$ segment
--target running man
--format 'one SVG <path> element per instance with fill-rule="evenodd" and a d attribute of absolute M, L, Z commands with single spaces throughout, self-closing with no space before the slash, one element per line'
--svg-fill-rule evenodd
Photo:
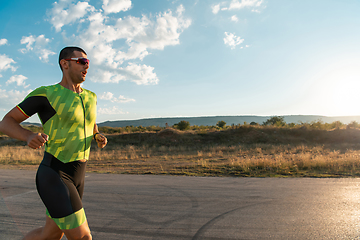
<path fill-rule="evenodd" d="M 94 137 L 99 148 L 105 147 L 107 143 L 106 137 L 99 133 L 96 123 L 96 110 L 97 96 L 92 92 L 82 88 L 80 84 L 84 82 L 90 62 L 84 50 L 77 47 L 66 47 L 59 54 L 59 64 L 63 74 L 61 82 L 55 85 L 39 87 L 33 91 L 19 104 L 4 116 L 0 124 L 0 131 L 9 136 L 26 142 L 29 147 L 35 149 L 45 146 L 44 158 L 39 166 L 36 176 L 36 184 L 39 195 L 46 207 L 46 222 L 44 227 L 33 230 L 24 237 L 25 240 L 54 239 L 60 240 L 64 234 L 70 240 L 80 239 L 87 240 L 92 239 L 90 231 L 82 204 L 82 197 L 84 188 L 85 168 L 89 156 L 91 141 Z M 37 113 L 43 125 L 44 133 L 35 133 L 21 127 L 19 124 L 35 113 Z"/>

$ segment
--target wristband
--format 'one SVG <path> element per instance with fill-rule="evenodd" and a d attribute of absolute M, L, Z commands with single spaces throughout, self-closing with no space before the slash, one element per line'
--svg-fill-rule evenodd
<path fill-rule="evenodd" d="M 97 134 L 101 134 L 98 132 L 93 135 L 94 140 L 96 140 L 96 138 L 95 138 Z"/>

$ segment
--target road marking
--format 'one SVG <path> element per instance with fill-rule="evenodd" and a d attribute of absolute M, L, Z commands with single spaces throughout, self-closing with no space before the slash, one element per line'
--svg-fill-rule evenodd
<path fill-rule="evenodd" d="M 36 192 L 36 190 L 31 190 L 33 191 L 30 191 L 23 193 L 11 196 L 3 198 L 5 199 L 3 200 L 6 200 L 21 196 L 31 193 Z"/>

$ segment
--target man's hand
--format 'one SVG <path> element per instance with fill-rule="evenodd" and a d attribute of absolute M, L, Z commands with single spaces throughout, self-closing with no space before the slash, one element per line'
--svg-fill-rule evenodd
<path fill-rule="evenodd" d="M 95 135 L 95 139 L 99 148 L 104 148 L 107 144 L 107 138 L 103 135 L 99 133 L 98 133 Z"/>
<path fill-rule="evenodd" d="M 30 148 L 37 149 L 42 147 L 43 145 L 44 147 L 45 142 L 48 141 L 48 135 L 47 135 L 43 133 L 34 133 L 28 136 L 27 143 Z"/>

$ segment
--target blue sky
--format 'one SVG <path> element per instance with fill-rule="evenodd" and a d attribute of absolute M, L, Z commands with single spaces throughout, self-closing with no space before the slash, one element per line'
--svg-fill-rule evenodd
<path fill-rule="evenodd" d="M 57 62 L 59 52 L 63 47 L 73 45 L 84 48 L 91 62 L 84 88 L 94 91 L 98 97 L 98 121 L 134 119 L 161 117 L 245 115 L 310 115 L 341 116 L 360 115 L 360 30 L 360 1 L 356 0 L 307 0 L 299 1 L 277 0 L 132 0 L 60 0 L 56 1 L 34 0 L 13 0 L 0 2 L 0 117 L 21 101 L 28 92 L 40 86 L 59 83 L 62 75 Z M 34 116 L 29 121 L 39 121 Z"/>

